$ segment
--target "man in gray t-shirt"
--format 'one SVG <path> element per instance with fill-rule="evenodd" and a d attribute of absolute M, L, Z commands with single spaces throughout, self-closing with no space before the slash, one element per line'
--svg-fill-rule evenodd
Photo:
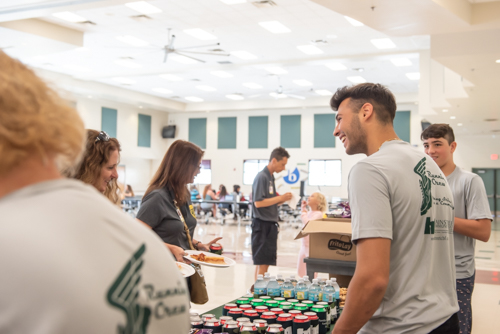
<path fill-rule="evenodd" d="M 356 246 L 356 270 L 350 283 L 344 310 L 332 333 L 389 334 L 412 333 L 458 333 L 458 305 L 455 290 L 455 272 L 453 262 L 453 204 L 451 191 L 437 165 L 421 151 L 400 140 L 394 131 L 393 122 L 396 111 L 396 102 L 391 92 L 380 84 L 367 83 L 338 89 L 331 100 L 331 108 L 338 111 L 334 135 L 339 137 L 349 155 L 362 153 L 368 156 L 356 164 L 349 173 L 348 191 L 352 217 L 352 239 Z"/>
<path fill-rule="evenodd" d="M 425 153 L 432 157 L 445 175 L 453 193 L 455 208 L 454 231 L 454 241 L 456 276 L 457 281 L 456 286 L 460 310 L 459 314 L 460 334 L 467 334 L 471 332 L 472 322 L 471 296 L 473 291 L 475 278 L 475 267 L 474 256 L 476 239 L 484 242 L 488 241 L 491 231 L 491 223 L 492 217 L 484 185 L 480 177 L 473 173 L 463 170 L 454 164 L 453 154 L 457 146 L 452 128 L 447 124 L 432 124 L 421 135 L 424 145 Z"/>

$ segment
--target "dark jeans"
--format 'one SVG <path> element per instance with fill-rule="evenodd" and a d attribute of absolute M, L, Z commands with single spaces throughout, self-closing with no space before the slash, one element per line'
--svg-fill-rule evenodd
<path fill-rule="evenodd" d="M 458 312 L 454 314 L 449 318 L 449 319 L 437 328 L 430 332 L 429 334 L 458 334 L 460 330 L 458 316 Z"/>

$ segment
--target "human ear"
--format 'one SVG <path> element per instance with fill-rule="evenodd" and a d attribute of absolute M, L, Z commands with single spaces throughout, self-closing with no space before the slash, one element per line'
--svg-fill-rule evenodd
<path fill-rule="evenodd" d="M 451 153 L 455 153 L 453 152 L 455 151 L 457 146 L 457 141 L 456 143 L 455 141 L 450 144 L 450 149 Z"/>

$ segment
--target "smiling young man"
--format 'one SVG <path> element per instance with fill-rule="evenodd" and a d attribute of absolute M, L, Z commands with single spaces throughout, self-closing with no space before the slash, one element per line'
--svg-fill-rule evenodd
<path fill-rule="evenodd" d="M 475 268 L 474 255 L 476 239 L 485 242 L 489 240 L 491 229 L 491 223 L 492 217 L 484 185 L 480 177 L 473 173 L 463 170 L 455 165 L 453 158 L 457 145 L 452 128 L 447 124 L 432 124 L 422 132 L 421 136 L 425 151 L 437 164 L 445 175 L 453 193 L 455 211 L 454 232 L 454 240 L 456 275 L 456 289 L 460 310 L 459 314 L 460 334 L 467 334 L 471 332 L 472 324 L 472 315 L 471 300 L 475 278 Z"/>
<path fill-rule="evenodd" d="M 347 154 L 366 154 L 367 157 L 352 167 L 349 176 L 349 197 L 352 213 L 352 239 L 357 245 L 357 264 L 350 286 L 344 310 L 334 329 L 333 334 L 354 333 L 381 333 L 388 334 L 411 333 L 458 333 L 457 300 L 454 287 L 455 281 L 455 272 L 453 264 L 453 207 L 443 199 L 452 197 L 451 191 L 437 165 L 422 152 L 397 137 L 393 125 L 396 109 L 395 98 L 389 90 L 378 84 L 366 83 L 338 89 L 331 100 L 331 108 L 337 111 L 337 123 L 334 133 L 342 142 Z"/>

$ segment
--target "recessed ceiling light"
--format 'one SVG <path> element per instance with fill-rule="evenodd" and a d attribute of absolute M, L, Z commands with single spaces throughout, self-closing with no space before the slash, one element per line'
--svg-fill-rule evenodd
<path fill-rule="evenodd" d="M 291 32 L 291 30 L 278 21 L 266 21 L 264 22 L 259 22 L 259 25 L 272 33 L 277 33 L 275 34 L 282 33 L 287 33 Z"/>
<path fill-rule="evenodd" d="M 199 28 L 194 28 L 196 29 L 189 29 L 183 30 L 183 32 L 193 37 L 197 38 L 201 40 L 213 40 L 218 38 L 214 35 L 204 30 Z"/>
<path fill-rule="evenodd" d="M 124 5 L 140 13 L 145 14 L 153 14 L 162 12 L 162 10 L 152 5 L 145 1 L 136 1 L 138 2 L 133 2 L 127 3 Z"/>
<path fill-rule="evenodd" d="M 293 80 L 293 84 L 294 83 L 300 86 L 312 86 L 312 83 L 309 81 L 301 79 L 297 80 Z"/>
<path fill-rule="evenodd" d="M 229 78 L 233 77 L 233 74 L 230 73 L 225 71 L 211 71 L 210 73 L 215 76 L 222 78 Z"/>
<path fill-rule="evenodd" d="M 187 100 L 193 102 L 200 102 L 204 101 L 203 99 L 198 97 L 192 96 L 188 96 L 184 98 Z"/>
<path fill-rule="evenodd" d="M 92 99 L 92 95 L 90 95 L 86 96 L 90 99 Z"/>
<path fill-rule="evenodd" d="M 284 69 L 280 67 L 275 66 L 273 67 L 268 67 L 264 69 L 271 73 L 277 75 L 286 74 L 289 72 Z"/>
<path fill-rule="evenodd" d="M 247 83 L 243 83 L 242 85 L 248 88 L 253 89 L 259 89 L 263 88 L 262 86 L 256 83 L 248 82 Z"/>
<path fill-rule="evenodd" d="M 457 118 L 454 116 L 450 116 L 450 120 L 451 119 L 453 120 Z"/>
<path fill-rule="evenodd" d="M 135 81 L 131 79 L 122 77 L 116 77 L 111 80 L 116 81 L 122 84 L 125 84 L 130 85 L 135 84 Z"/>
<path fill-rule="evenodd" d="M 153 88 L 152 90 L 159 93 L 164 94 L 169 94 L 173 93 L 172 91 L 164 88 Z"/>
<path fill-rule="evenodd" d="M 380 39 L 371 39 L 370 41 L 373 45 L 379 49 L 385 49 L 396 48 L 396 46 L 392 41 L 391 39 L 387 38 L 382 38 Z"/>
<path fill-rule="evenodd" d="M 319 94 L 317 95 L 326 96 L 330 96 L 334 94 L 330 91 L 325 89 L 320 89 L 322 90 L 315 90 L 315 93 Z"/>
<path fill-rule="evenodd" d="M 463 126 L 463 124 L 462 123 L 458 123 L 457 126 Z"/>
<path fill-rule="evenodd" d="M 367 82 L 366 79 L 360 76 L 351 76 L 347 77 L 347 80 L 355 84 L 365 83 Z"/>
<path fill-rule="evenodd" d="M 195 60 L 181 55 L 172 55 L 171 54 L 170 59 L 179 63 L 186 64 L 196 64 L 199 62 Z"/>
<path fill-rule="evenodd" d="M 497 62 L 495 63 L 500 63 L 500 59 L 499 59 L 495 61 Z"/>
<path fill-rule="evenodd" d="M 64 65 L 65 68 L 78 72 L 90 72 L 90 69 L 85 67 L 73 64 L 67 64 L 69 65 Z"/>
<path fill-rule="evenodd" d="M 394 65 L 398 67 L 411 66 L 412 64 L 412 62 L 407 58 L 392 58 L 394 59 L 390 59 L 390 60 Z"/>
<path fill-rule="evenodd" d="M 275 98 L 285 98 L 289 97 L 287 95 L 282 93 L 280 94 L 279 94 L 275 92 L 271 92 L 273 93 L 269 93 L 269 95 Z"/>
<path fill-rule="evenodd" d="M 229 5 L 244 3 L 247 1 L 245 0 L 219 0 L 222 2 Z"/>
<path fill-rule="evenodd" d="M 141 47 L 149 45 L 149 43 L 145 41 L 135 37 L 129 35 L 126 35 L 122 36 L 117 36 L 116 39 L 120 40 L 120 41 L 134 46 Z"/>
<path fill-rule="evenodd" d="M 325 64 L 325 66 L 334 71 L 348 70 L 347 69 L 347 67 L 340 63 L 327 63 L 329 64 Z"/>
<path fill-rule="evenodd" d="M 184 79 L 180 77 L 172 74 L 163 74 L 158 76 L 169 81 L 181 81 Z"/>
<path fill-rule="evenodd" d="M 442 112 L 448 112 L 448 109 L 443 109 Z"/>
<path fill-rule="evenodd" d="M 233 51 L 229 53 L 236 57 L 245 60 L 249 60 L 256 59 L 259 58 L 255 55 L 249 52 L 245 51 Z"/>
<path fill-rule="evenodd" d="M 296 47 L 302 52 L 308 55 L 310 55 L 323 54 L 324 52 L 319 48 L 313 45 L 301 45 Z"/>
<path fill-rule="evenodd" d="M 139 106 L 140 109 L 143 109 L 143 106 Z"/>
<path fill-rule="evenodd" d="M 363 23 L 352 18 L 347 16 L 344 16 L 345 18 L 351 25 L 356 26 L 364 26 L 364 24 Z"/>
<path fill-rule="evenodd" d="M 115 61 L 115 64 L 125 67 L 132 68 L 142 68 L 143 66 L 141 64 L 134 62 L 130 60 L 124 59 L 120 59 Z"/>
<path fill-rule="evenodd" d="M 58 18 L 69 22 L 73 22 L 74 23 L 87 21 L 87 19 L 83 17 L 68 11 L 64 11 L 66 12 L 60 12 L 52 14 L 54 16 Z"/>
<path fill-rule="evenodd" d="M 196 86 L 197 89 L 205 91 L 216 91 L 216 88 L 211 86 L 205 85 L 200 85 Z"/>
<path fill-rule="evenodd" d="M 411 80 L 419 80 L 420 78 L 420 73 L 418 72 L 414 72 L 410 73 L 406 73 L 407 78 Z"/>
<path fill-rule="evenodd" d="M 224 96 L 227 98 L 233 100 L 244 100 L 244 97 L 238 94 L 229 94 Z"/>

